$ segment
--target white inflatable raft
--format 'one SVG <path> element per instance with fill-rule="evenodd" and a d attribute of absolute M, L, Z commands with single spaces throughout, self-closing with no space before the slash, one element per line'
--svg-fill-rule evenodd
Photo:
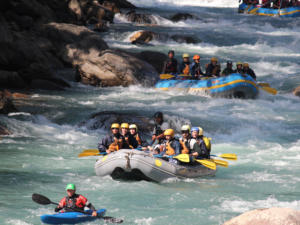
<path fill-rule="evenodd" d="M 181 165 L 169 162 L 160 158 L 156 158 L 151 156 L 147 153 L 141 151 L 128 149 L 123 149 L 116 152 L 111 153 L 98 159 L 95 165 L 95 171 L 98 176 L 105 176 L 109 175 L 115 179 L 138 180 L 146 180 L 160 182 L 169 178 L 194 178 L 206 176 L 212 176 L 216 174 L 216 170 L 212 170 L 205 167 L 200 164 L 186 165 Z"/>

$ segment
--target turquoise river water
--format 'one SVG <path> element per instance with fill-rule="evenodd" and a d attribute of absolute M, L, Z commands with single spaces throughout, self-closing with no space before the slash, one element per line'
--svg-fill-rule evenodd
<path fill-rule="evenodd" d="M 221 5 L 216 1 L 135 0 L 131 3 L 150 9 L 140 11 L 154 14 L 159 25 L 152 27 L 135 26 L 127 22 L 118 14 L 110 31 L 104 37 L 110 46 L 133 51 L 150 50 L 165 52 L 173 48 L 178 56 L 184 52 L 201 55 L 203 64 L 213 56 L 218 56 L 223 66 L 226 60 L 247 61 L 257 74 L 259 81 L 269 83 L 278 90 L 278 95 L 274 96 L 261 91 L 257 99 L 251 100 L 211 98 L 207 96 L 173 92 L 164 92 L 140 86 L 105 88 L 94 88 L 71 82 L 72 87 L 64 92 L 38 92 L 20 108 L 22 112 L 0 116 L 0 120 L 13 131 L 13 135 L 4 137 L 0 141 L 0 224 L 26 225 L 31 224 L 41 224 L 39 216 L 46 213 L 53 213 L 53 206 L 41 206 L 31 201 L 31 193 L 41 193 L 56 202 L 65 195 L 64 186 L 70 182 L 77 184 L 78 192 L 86 196 L 98 208 L 107 208 L 107 215 L 125 219 L 124 224 L 134 224 L 151 225 L 168 224 L 173 225 L 194 224 L 217 225 L 250 209 L 269 207 L 288 207 L 300 210 L 300 99 L 292 95 L 291 90 L 300 84 L 300 20 L 250 16 L 237 13 L 237 5 L 235 1 L 225 0 Z M 204 128 L 206 135 L 213 138 L 213 154 L 234 153 L 238 155 L 238 161 L 231 162 L 228 168 L 219 168 L 215 177 L 183 180 L 169 180 L 163 183 L 116 181 L 108 177 L 96 177 L 94 170 L 95 157 L 77 159 L 77 154 L 86 148 L 96 148 L 99 139 L 105 135 L 106 130 L 91 130 L 77 125 L 81 122 L 85 121 L 91 114 L 105 110 L 143 114 L 150 117 L 159 110 L 164 112 L 177 129 L 186 121 Z M 129 37 L 134 31 L 147 29 L 162 33 L 187 34 L 196 36 L 203 41 L 198 44 L 179 44 L 175 42 L 156 42 L 148 46 L 134 46 L 129 43 Z M 166 18 L 178 11 L 196 14 L 201 19 L 174 23 Z M 87 224 L 105 224 L 101 220 Z"/>

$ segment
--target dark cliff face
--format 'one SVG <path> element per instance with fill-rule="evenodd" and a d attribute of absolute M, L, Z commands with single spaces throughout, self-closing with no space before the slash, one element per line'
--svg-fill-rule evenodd
<path fill-rule="evenodd" d="M 129 2 L 118 0 L 105 1 L 79 0 L 15 0 L 11 1 L 0 1 L 0 88 L 35 89 L 35 88 L 48 89 L 62 89 L 69 86 L 63 81 L 63 77 L 57 77 L 57 70 L 74 66 L 62 58 L 62 54 L 58 46 L 64 46 L 82 41 L 81 36 L 77 37 L 76 33 L 60 30 L 59 34 L 65 33 L 64 40 L 58 40 L 58 37 L 49 36 L 44 26 L 51 23 L 64 24 L 70 24 L 79 26 L 88 24 L 92 22 L 105 30 L 107 24 L 113 21 L 114 13 L 120 11 L 119 7 L 132 7 Z M 101 50 L 107 49 L 106 44 L 103 40 Z M 83 28 L 78 27 L 79 30 Z"/>

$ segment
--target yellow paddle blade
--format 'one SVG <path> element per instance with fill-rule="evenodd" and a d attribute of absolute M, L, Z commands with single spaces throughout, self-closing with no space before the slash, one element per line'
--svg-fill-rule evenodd
<path fill-rule="evenodd" d="M 208 160 L 197 160 L 196 158 L 196 161 L 200 163 L 204 166 L 212 170 L 216 170 L 216 163 L 213 162 Z"/>
<path fill-rule="evenodd" d="M 263 87 L 270 87 L 270 84 L 268 83 L 259 83 L 256 85 Z"/>
<path fill-rule="evenodd" d="M 190 162 L 190 158 L 188 154 L 180 154 L 178 155 L 173 157 L 173 158 L 178 159 L 178 160 L 183 162 L 188 163 Z"/>
<path fill-rule="evenodd" d="M 227 161 L 215 159 L 212 159 L 212 161 L 216 163 L 216 165 L 220 166 L 225 167 L 227 168 L 229 164 Z"/>
<path fill-rule="evenodd" d="M 277 90 L 274 88 L 269 87 L 259 86 L 260 88 L 269 93 L 273 95 L 276 95 L 277 94 Z"/>
<path fill-rule="evenodd" d="M 224 158 L 230 160 L 237 160 L 237 155 L 233 153 L 225 153 L 218 156 L 219 157 Z"/>
<path fill-rule="evenodd" d="M 95 153 L 99 153 L 99 150 L 97 149 L 87 149 L 85 150 L 81 153 L 85 153 L 90 152 L 88 153 L 92 152 Z"/>
<path fill-rule="evenodd" d="M 160 74 L 160 79 L 168 79 L 173 78 L 176 76 L 169 74 Z"/>
<path fill-rule="evenodd" d="M 92 152 L 84 152 L 79 154 L 78 157 L 82 157 L 95 156 L 99 156 L 99 150 L 98 153 Z"/>

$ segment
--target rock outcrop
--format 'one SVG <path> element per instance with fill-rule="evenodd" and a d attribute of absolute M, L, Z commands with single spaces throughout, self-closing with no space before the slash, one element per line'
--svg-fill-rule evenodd
<path fill-rule="evenodd" d="M 176 22 L 177 22 L 190 19 L 197 19 L 199 18 L 195 16 L 187 13 L 178 13 L 174 15 L 170 18 L 171 21 Z"/>
<path fill-rule="evenodd" d="M 300 97 L 300 86 L 299 86 L 295 88 L 293 92 L 294 95 Z"/>
<path fill-rule="evenodd" d="M 168 57 L 167 55 L 159 52 L 151 51 L 141 51 L 143 52 L 133 54 L 138 58 L 143 60 L 147 62 L 153 66 L 156 69 L 157 73 L 161 73 L 163 68 L 163 65 L 166 60 Z"/>
<path fill-rule="evenodd" d="M 136 11 L 135 10 L 131 10 L 125 14 L 123 14 L 128 21 L 133 23 L 142 24 L 150 24 L 154 25 L 157 24 L 156 20 L 154 16 L 150 14 L 146 14 L 136 13 Z"/>
<path fill-rule="evenodd" d="M 270 208 L 268 209 L 258 209 L 247 212 L 228 221 L 223 224 L 224 225 L 296 225 L 300 224 L 300 211 L 295 210 L 287 208 Z"/>
<path fill-rule="evenodd" d="M 139 30 L 141 31 L 134 32 L 130 38 L 130 42 L 133 44 L 137 44 L 141 45 L 150 43 L 153 40 L 161 41 L 162 42 L 175 41 L 179 43 L 183 43 L 192 44 L 199 43 L 202 41 L 198 39 L 191 36 L 175 34 L 176 35 L 171 35 L 167 34 L 157 33 L 151 31 L 143 30 Z"/>
<path fill-rule="evenodd" d="M 11 112 L 16 112 L 17 110 L 12 101 L 11 96 L 10 98 L 11 94 L 8 92 L 4 91 L 0 91 L 0 114 L 7 114 Z"/>

